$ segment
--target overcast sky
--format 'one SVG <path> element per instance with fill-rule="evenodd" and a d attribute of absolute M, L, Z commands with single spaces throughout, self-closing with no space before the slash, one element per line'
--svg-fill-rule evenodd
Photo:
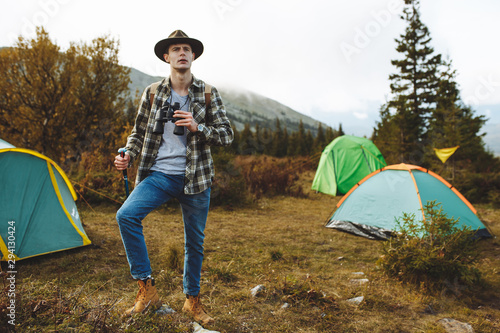
<path fill-rule="evenodd" d="M 388 99 L 389 89 L 388 75 L 395 70 L 389 60 L 398 58 L 394 39 L 404 32 L 405 24 L 400 18 L 403 0 L 276 0 L 208 0 L 156 1 L 35 0 L 13 1 L 0 0 L 0 46 L 12 46 L 19 35 L 33 37 L 35 26 L 44 25 L 53 40 L 64 49 L 73 41 L 90 41 L 94 38 L 107 34 L 120 40 L 121 63 L 152 75 L 168 75 L 169 67 L 154 56 L 153 48 L 157 41 L 166 37 L 174 30 L 179 29 L 204 43 L 205 52 L 193 65 L 193 73 L 198 77 L 216 86 L 244 88 L 274 99 L 335 128 L 341 123 L 347 134 L 370 135 L 378 117 L 380 105 Z M 487 129 L 490 147 L 493 139 L 492 129 L 496 127 L 500 134 L 500 44 L 497 39 L 500 28 L 500 0 L 421 0 L 421 19 L 430 29 L 434 50 L 453 60 L 453 66 L 457 71 L 463 99 L 479 113 L 490 118 Z"/>

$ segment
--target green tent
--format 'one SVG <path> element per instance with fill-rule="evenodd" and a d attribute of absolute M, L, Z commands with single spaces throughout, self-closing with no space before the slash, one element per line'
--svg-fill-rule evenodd
<path fill-rule="evenodd" d="M 362 179 L 370 173 L 387 165 L 382 155 L 373 142 L 365 138 L 347 135 L 343 135 L 335 139 L 328 145 L 323 150 L 313 182 L 312 189 L 326 194 L 335 195 L 338 193 L 345 194 L 356 184 Z"/>
<path fill-rule="evenodd" d="M 339 202 L 336 210 L 325 226 L 373 239 L 387 239 L 396 227 L 395 219 L 401 217 L 403 213 L 414 214 L 417 221 L 424 221 L 423 205 L 432 200 L 440 203 L 444 213 L 450 218 L 459 219 L 457 227 L 468 226 L 477 231 L 477 235 L 481 237 L 491 237 L 490 233 L 476 215 L 476 210 L 462 194 L 444 179 L 431 171 L 418 166 L 403 164 L 398 164 L 385 167 L 370 174 L 348 192 Z"/>
<path fill-rule="evenodd" d="M 32 150 L 18 148 L 0 139 L 0 255 L 2 261 L 23 259 L 44 254 L 87 245 L 91 243 L 83 228 L 75 202 L 77 196 L 65 173 L 54 161 Z"/>

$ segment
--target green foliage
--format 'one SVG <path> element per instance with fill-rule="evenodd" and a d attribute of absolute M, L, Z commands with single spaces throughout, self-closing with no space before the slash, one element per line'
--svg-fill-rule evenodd
<path fill-rule="evenodd" d="M 337 131 L 328 126 L 325 131 L 319 123 L 315 138 L 310 129 L 306 129 L 302 121 L 299 121 L 298 130 L 289 134 L 287 127 L 282 128 L 278 117 L 276 121 L 275 129 L 263 128 L 256 123 L 254 132 L 250 123 L 246 123 L 244 129 L 240 132 L 235 131 L 235 139 L 230 149 L 234 153 L 240 155 L 266 155 L 274 157 L 301 156 L 309 156 L 317 154 L 321 152 L 327 144 L 337 137 L 343 135 L 342 124 Z"/>
<path fill-rule="evenodd" d="M 500 172 L 485 172 L 483 173 L 468 173 L 457 177 L 456 186 L 460 191 L 469 201 L 477 203 L 489 203 L 496 208 L 500 207 Z"/>
<path fill-rule="evenodd" d="M 467 227 L 457 228 L 458 220 L 446 216 L 441 207 L 433 201 L 427 203 L 424 208 L 425 220 L 420 223 L 414 215 L 404 213 L 402 217 L 397 219 L 398 230 L 394 237 L 382 244 L 382 255 L 377 262 L 386 274 L 407 283 L 417 284 L 430 291 L 438 290 L 456 281 L 462 284 L 470 286 L 479 281 L 480 273 L 474 266 L 478 258 L 478 250 L 476 241 L 474 237 L 474 231 Z"/>
<path fill-rule="evenodd" d="M 441 169 L 442 164 L 436 157 L 433 149 L 461 146 L 452 158 L 453 168 L 451 178 L 454 178 L 456 171 L 471 171 L 489 164 L 482 162 L 484 155 L 491 155 L 486 152 L 482 138 L 481 129 L 485 123 L 485 116 L 477 116 L 473 110 L 462 102 L 458 85 L 456 81 L 456 71 L 452 69 L 451 60 L 443 60 L 441 54 L 436 54 L 430 45 L 431 39 L 429 29 L 421 22 L 418 1 L 407 1 L 403 17 L 407 25 L 405 32 L 398 41 L 396 49 L 403 58 L 390 61 L 398 70 L 389 76 L 392 96 L 387 103 L 380 108 L 380 119 L 375 128 L 373 140 L 383 154 L 389 165 L 402 162 L 420 165 L 432 169 Z"/>
<path fill-rule="evenodd" d="M 397 72 L 389 76 L 392 96 L 381 114 L 381 120 L 377 125 L 377 133 L 390 133 L 390 137 L 377 142 L 379 149 L 384 150 L 384 144 L 393 142 L 397 144 L 400 155 L 400 162 L 410 162 L 415 164 L 414 160 L 421 157 L 423 147 L 422 142 L 425 138 L 427 119 L 432 112 L 436 101 L 436 90 L 439 82 L 438 69 L 442 62 L 440 54 L 434 54 L 434 50 L 430 45 L 431 38 L 428 28 L 421 22 L 418 3 L 415 1 L 405 6 L 403 18 L 407 24 L 405 32 L 397 42 L 396 50 L 402 55 L 402 59 L 392 60 L 391 63 L 397 68 Z"/>
<path fill-rule="evenodd" d="M 442 167 L 442 163 L 434 154 L 433 148 L 445 148 L 458 146 L 460 147 L 451 158 L 449 164 L 453 164 L 451 178 L 455 178 L 455 170 L 466 170 L 474 172 L 477 170 L 492 166 L 492 164 L 484 160 L 493 157 L 485 151 L 481 130 L 486 121 L 484 115 L 476 116 L 471 108 L 463 104 L 461 100 L 457 82 L 455 81 L 456 71 L 451 69 L 451 62 L 445 63 L 445 67 L 442 71 L 437 92 L 436 107 L 429 122 L 429 127 L 426 142 L 426 155 L 424 158 L 428 166 L 437 169 Z"/>

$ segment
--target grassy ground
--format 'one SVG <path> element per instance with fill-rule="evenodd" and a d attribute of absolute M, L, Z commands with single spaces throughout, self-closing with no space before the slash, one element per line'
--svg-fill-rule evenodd
<path fill-rule="evenodd" d="M 376 266 L 380 246 L 379 242 L 324 228 L 324 224 L 339 198 L 310 193 L 308 198 L 279 197 L 261 200 L 252 207 L 228 211 L 221 208 L 211 209 L 206 231 L 205 258 L 202 276 L 202 293 L 205 306 L 217 322 L 208 329 L 224 332 L 445 332 L 436 322 L 442 318 L 451 318 L 471 324 L 476 332 L 500 332 L 500 242 L 496 239 L 481 241 L 482 254 L 478 267 L 483 274 L 483 284 L 472 291 L 451 282 L 448 288 L 436 295 L 426 295 L 415 289 L 384 277 Z M 137 290 L 135 282 L 130 278 L 125 255 L 114 216 L 117 207 L 96 207 L 92 210 L 82 206 L 80 212 L 93 245 L 18 262 L 16 320 L 19 332 L 192 332 L 191 319 L 181 313 L 184 297 L 182 290 L 183 231 L 180 213 L 175 203 L 148 215 L 144 224 L 152 264 L 162 300 L 177 312 L 172 315 L 158 315 L 150 313 L 127 320 L 120 319 L 120 313 L 133 304 Z M 478 212 L 496 234 L 500 236 L 500 212 L 481 205 Z M 6 316 L 7 297 L 5 292 L 0 300 L 0 332 L 11 329 Z M 255 297 L 251 296 L 251 289 L 261 284 L 266 288 Z M 346 300 L 363 295 L 364 301 L 357 306 Z M 370 282 L 361 285 L 350 280 L 365 278 Z"/>

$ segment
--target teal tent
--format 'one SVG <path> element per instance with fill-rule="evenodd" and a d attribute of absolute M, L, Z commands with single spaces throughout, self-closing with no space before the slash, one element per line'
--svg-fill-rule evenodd
<path fill-rule="evenodd" d="M 335 139 L 324 148 L 317 169 L 312 185 L 312 189 L 320 192 L 332 195 L 337 195 L 337 193 L 345 194 L 362 179 L 370 173 L 387 165 L 382 155 L 373 142 L 365 138 L 347 135 L 343 135 Z"/>
<path fill-rule="evenodd" d="M 54 161 L 34 151 L 27 149 L 18 148 L 0 139 L 0 255 L 2 261 L 23 259 L 44 254 L 87 245 L 91 243 L 83 228 L 75 202 L 77 196 L 65 173 Z"/>
<path fill-rule="evenodd" d="M 476 210 L 462 194 L 445 180 L 433 172 L 418 166 L 403 164 L 398 164 L 385 167 L 370 174 L 348 192 L 339 202 L 336 210 L 325 226 L 373 239 L 387 239 L 396 227 L 395 219 L 401 217 L 403 213 L 414 214 L 417 220 L 421 222 L 424 220 L 423 207 L 429 201 L 440 203 L 443 210 L 449 218 L 459 219 L 457 227 L 468 226 L 475 230 L 477 235 L 481 237 L 491 237 L 490 233 L 476 215 Z"/>

